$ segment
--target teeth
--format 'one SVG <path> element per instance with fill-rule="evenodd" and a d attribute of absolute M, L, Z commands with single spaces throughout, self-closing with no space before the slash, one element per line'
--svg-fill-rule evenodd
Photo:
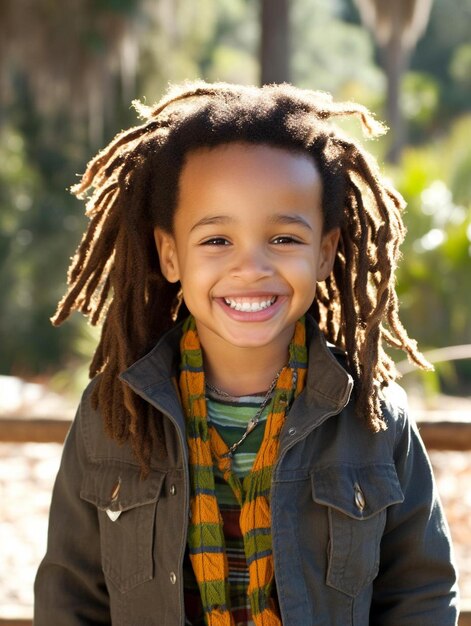
<path fill-rule="evenodd" d="M 236 300 L 229 298 L 225 298 L 225 302 L 233 309 L 238 311 L 249 312 L 257 312 L 265 309 L 271 306 L 276 300 L 276 296 L 274 296 L 269 299 L 258 301 Z"/>

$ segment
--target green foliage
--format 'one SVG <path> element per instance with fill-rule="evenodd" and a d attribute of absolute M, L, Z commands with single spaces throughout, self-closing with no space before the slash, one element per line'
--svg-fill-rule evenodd
<path fill-rule="evenodd" d="M 258 35 L 256 3 L 250 3 L 245 0 L 204 0 L 197 3 L 184 3 L 162 2 L 156 13 L 156 19 L 141 47 L 141 55 L 139 91 L 148 102 L 158 100 L 169 82 L 173 83 L 185 80 L 193 80 L 202 77 L 212 81 L 218 81 L 248 83 L 258 83 L 257 47 Z"/>
<path fill-rule="evenodd" d="M 471 235 L 471 196 L 469 186 L 471 178 L 471 160 L 469 154 L 468 139 L 471 132 L 471 116 L 467 116 L 454 122 L 449 136 L 419 148 L 407 148 L 400 167 L 392 173 L 396 183 L 408 202 L 408 207 L 405 219 L 408 229 L 408 235 L 403 250 L 403 259 L 399 272 L 398 289 L 402 306 L 402 316 L 411 335 L 418 339 L 423 350 L 432 347 L 471 343 L 471 320 L 469 314 Z M 457 369 L 465 376 L 465 366 L 459 365 Z"/>
<path fill-rule="evenodd" d="M 449 120 L 454 116 L 469 109 L 469 70 L 467 76 L 463 74 L 469 66 L 469 52 L 466 52 L 466 46 L 469 47 L 469 26 L 471 15 L 471 0 L 434 0 L 429 25 L 424 37 L 419 42 L 417 48 L 412 59 L 412 69 L 434 77 L 441 86 L 441 95 L 438 119 Z M 463 52 L 459 53 L 463 46 Z"/>
<path fill-rule="evenodd" d="M 410 131 L 415 135 L 424 136 L 426 130 L 431 128 L 435 120 L 440 102 L 440 88 L 438 82 L 431 76 L 424 73 L 414 72 L 408 72 L 405 77 L 402 83 L 401 98 L 401 108 L 409 124 Z"/>
<path fill-rule="evenodd" d="M 465 89 L 471 89 L 471 44 L 467 43 L 456 48 L 450 63 L 450 74 L 457 83 Z"/>
<path fill-rule="evenodd" d="M 293 43 L 293 64 L 294 82 L 301 87 L 323 90 L 342 95 L 354 85 L 363 87 L 361 95 L 366 97 L 365 105 L 369 106 L 377 103 L 378 93 L 384 90 L 384 78 L 382 73 L 374 63 L 374 46 L 368 33 L 360 26 L 347 23 L 338 18 L 338 3 L 327 3 L 320 0 L 294 3 L 292 13 Z"/>
<path fill-rule="evenodd" d="M 38 165 L 32 165 L 27 153 L 27 147 L 21 135 L 10 127 L 3 126 L 0 133 L 0 290 L 3 295 L 0 313 L 0 371 L 32 375 L 50 368 L 61 361 L 74 332 L 74 324 L 56 333 L 48 320 L 54 311 L 54 304 L 63 292 L 68 257 L 76 244 L 78 232 L 82 229 L 83 221 L 77 218 L 71 210 L 71 201 L 64 202 L 61 191 L 48 188 L 43 177 L 45 173 Z M 49 172 L 48 180 L 57 182 L 60 178 L 60 172 Z M 50 153 L 49 160 L 51 166 L 56 161 Z M 47 160 L 43 159 L 43 167 Z"/>

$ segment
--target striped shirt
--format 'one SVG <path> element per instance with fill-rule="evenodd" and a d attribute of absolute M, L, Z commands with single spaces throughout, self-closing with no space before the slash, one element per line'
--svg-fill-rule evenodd
<path fill-rule="evenodd" d="M 253 626 L 247 591 L 249 580 L 249 573 L 245 556 L 242 533 L 239 525 L 240 507 L 235 498 L 231 488 L 226 482 L 218 469 L 214 467 L 216 495 L 224 525 L 225 548 L 228 559 L 231 611 L 236 625 Z M 240 397 L 222 396 L 207 392 L 207 400 L 208 420 L 229 447 L 241 439 L 246 430 L 248 422 L 257 412 L 265 397 L 265 393 Z M 233 472 L 242 480 L 251 470 L 263 438 L 266 421 L 271 403 L 262 412 L 257 426 L 234 453 L 232 464 Z M 194 626 L 204 626 L 204 620 L 199 592 L 188 555 L 186 555 L 184 566 L 185 600 L 187 619 Z"/>

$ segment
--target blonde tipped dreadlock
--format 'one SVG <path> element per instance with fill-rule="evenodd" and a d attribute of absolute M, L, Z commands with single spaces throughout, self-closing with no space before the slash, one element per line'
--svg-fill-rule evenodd
<path fill-rule="evenodd" d="M 401 216 L 404 200 L 380 177 L 377 165 L 364 149 L 333 126 L 331 121 L 341 116 L 357 116 L 367 136 L 376 136 L 385 130 L 362 105 L 335 102 L 325 93 L 301 90 L 289 85 L 270 85 L 261 88 L 199 82 L 173 88 L 153 109 L 137 105 L 144 124 L 122 132 L 90 162 L 74 193 L 80 197 L 90 192 L 86 210 L 91 221 L 69 269 L 69 289 L 59 305 L 53 323 L 59 325 L 75 310 L 81 310 L 95 325 L 103 319 L 102 335 L 89 370 L 91 378 L 100 372 L 93 398 L 102 413 L 108 434 L 120 443 L 130 439 L 144 475 L 148 472 L 152 450 L 165 455 L 163 429 L 154 409 L 118 380 L 119 373 L 148 351 L 162 334 L 188 313 L 184 305 L 179 308 L 178 286 L 166 282 L 160 269 L 152 232 L 156 226 L 172 233 L 179 178 L 187 154 L 192 150 L 235 142 L 264 144 L 311 155 L 322 177 L 324 232 L 340 226 L 341 236 L 333 271 L 325 283 L 320 283 L 311 310 L 328 340 L 346 350 L 349 367 L 356 384 L 356 410 L 375 432 L 384 427 L 380 406 L 381 388 L 396 378 L 395 366 L 384 350 L 385 343 L 403 350 L 420 367 L 428 366 L 400 322 L 395 287 L 396 264 L 405 232 Z"/>

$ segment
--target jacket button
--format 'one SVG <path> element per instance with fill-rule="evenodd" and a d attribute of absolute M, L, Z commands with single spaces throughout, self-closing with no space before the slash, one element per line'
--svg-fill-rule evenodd
<path fill-rule="evenodd" d="M 177 578 L 175 573 L 173 572 L 171 572 L 169 577 L 170 579 L 171 584 L 176 584 Z"/>
<path fill-rule="evenodd" d="M 357 507 L 360 511 L 363 511 L 366 505 L 366 501 L 363 492 L 360 487 L 356 482 L 354 486 L 355 498 L 355 503 Z"/>
<path fill-rule="evenodd" d="M 290 427 L 288 431 L 288 434 L 291 436 L 295 434 L 296 432 L 296 428 L 294 427 Z"/>
<path fill-rule="evenodd" d="M 175 484 L 172 484 L 169 491 L 172 496 L 176 495 L 176 490 L 177 492 Z"/>

